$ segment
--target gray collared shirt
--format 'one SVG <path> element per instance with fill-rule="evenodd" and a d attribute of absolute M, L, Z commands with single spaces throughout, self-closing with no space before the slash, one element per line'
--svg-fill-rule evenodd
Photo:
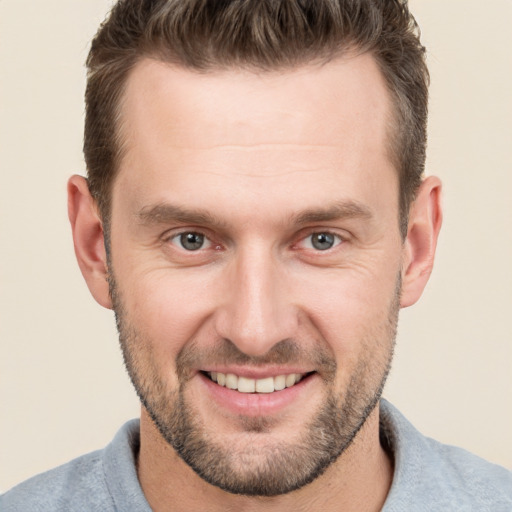
<path fill-rule="evenodd" d="M 504 468 L 489 463 L 459 448 L 444 445 L 422 435 L 389 402 L 382 400 L 380 405 L 381 411 L 381 436 L 393 455 L 395 467 L 392 486 L 382 512 L 466 512 L 470 511 L 489 512 L 512 512 L 512 473 Z M 94 511 L 101 512 L 151 512 L 137 478 L 135 460 L 139 445 L 139 420 L 132 420 L 124 425 L 106 448 L 80 457 L 64 465 L 32 478 L 15 487 L 0 497 L 0 512 L 79 512 Z"/>

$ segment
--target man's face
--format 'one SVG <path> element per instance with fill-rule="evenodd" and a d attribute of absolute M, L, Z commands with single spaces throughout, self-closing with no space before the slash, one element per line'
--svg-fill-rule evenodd
<path fill-rule="evenodd" d="M 391 361 L 399 302 L 402 253 L 398 216 L 398 180 L 388 153 L 390 100 L 374 59 L 366 55 L 290 71 L 259 73 L 232 70 L 198 74 L 148 59 L 138 64 L 129 80 L 122 106 L 122 133 L 126 151 L 113 187 L 111 230 L 111 287 L 127 368 L 145 407 L 161 433 L 189 465 L 209 482 L 233 493 L 272 495 L 290 491 L 312 481 L 347 447 L 377 403 Z"/>

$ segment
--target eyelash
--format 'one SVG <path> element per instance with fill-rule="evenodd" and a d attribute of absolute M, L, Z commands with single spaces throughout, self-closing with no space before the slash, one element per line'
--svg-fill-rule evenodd
<path fill-rule="evenodd" d="M 307 249 L 311 249 L 318 253 L 327 252 L 333 249 L 342 243 L 343 243 L 344 239 L 339 235 L 330 231 L 326 230 L 316 231 L 312 232 L 305 237 L 301 239 L 299 243 L 303 243 L 307 240 L 310 240 L 310 247 Z M 324 237 L 328 237 L 332 238 L 333 245 L 327 248 L 321 249 L 314 247 L 313 237 L 316 235 L 317 236 L 323 235 Z"/>
<path fill-rule="evenodd" d="M 167 241 L 181 249 L 190 252 L 198 252 L 202 249 L 209 249 L 213 244 L 212 240 L 204 233 L 199 231 L 193 230 L 185 230 L 187 231 L 182 231 L 166 238 L 166 242 Z M 197 236 L 202 237 L 204 242 L 208 244 L 206 248 L 202 246 L 195 250 L 191 249 L 186 249 L 183 245 L 183 241 L 182 237 L 186 235 L 193 235 Z"/>
<path fill-rule="evenodd" d="M 164 242 L 169 242 L 181 250 L 192 253 L 213 248 L 218 250 L 222 248 L 220 244 L 215 244 L 207 234 L 198 230 L 184 230 L 165 238 Z M 316 253 L 329 252 L 344 242 L 345 242 L 345 238 L 328 230 L 319 230 L 310 232 L 304 237 L 300 238 L 299 242 L 293 245 L 293 247 L 303 244 L 308 240 L 310 240 L 308 250 L 312 250 Z M 201 237 L 207 245 L 205 248 L 202 243 L 202 245 L 196 249 L 188 249 L 183 246 L 183 235 L 193 235 Z M 322 235 L 325 237 L 332 239 L 333 246 L 322 249 L 315 247 L 312 237 L 316 235 L 318 236 Z"/>

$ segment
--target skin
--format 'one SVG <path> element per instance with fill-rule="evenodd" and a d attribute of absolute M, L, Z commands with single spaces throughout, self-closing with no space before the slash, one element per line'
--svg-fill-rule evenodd
<path fill-rule="evenodd" d="M 251 464 L 259 465 L 266 447 L 299 442 L 330 391 L 343 399 L 360 368 L 366 368 L 364 387 L 375 393 L 385 374 L 394 345 L 393 304 L 407 307 L 418 300 L 430 275 L 441 221 L 440 182 L 435 176 L 425 179 L 411 208 L 407 238 L 402 240 L 399 230 L 397 174 L 387 149 L 389 121 L 392 115 L 389 94 L 374 59 L 368 54 L 285 71 L 260 73 L 230 70 L 199 74 L 148 59 L 137 64 L 129 79 L 122 106 L 122 135 L 127 148 L 112 190 L 111 266 L 127 326 L 138 333 L 140 373 L 145 379 L 155 375 L 169 392 L 179 389 L 176 361 L 182 351 L 191 349 L 197 361 L 188 368 L 184 397 L 212 440 L 236 453 L 251 453 Z M 379 443 L 379 407 L 373 410 L 347 450 L 315 481 L 288 494 L 263 498 L 234 495 L 202 480 L 169 446 L 143 406 L 141 416 L 141 447 L 138 462 L 138 477 L 152 510 L 195 510 L 381 510 L 392 480 L 392 462 Z M 73 176 L 69 183 L 69 213 L 79 265 L 93 296 L 101 305 L 112 309 L 102 223 L 83 177 Z M 256 372 L 258 377 L 293 372 L 315 372 L 284 405 L 252 403 L 252 407 L 234 411 L 232 395 L 219 399 L 199 371 L 232 369 L 236 374 Z M 290 366 L 265 359 L 282 340 L 293 340 L 305 355 Z M 222 362 L 214 358 L 220 343 L 228 340 L 259 366 Z M 177 235 L 183 232 L 203 232 L 210 242 L 199 251 L 185 251 Z M 337 235 L 332 249 L 320 252 L 311 245 L 311 234 L 321 232 Z M 315 364 L 313 355 L 322 350 L 336 364 L 332 377 Z M 256 435 L 247 427 L 264 418 L 270 427 Z M 183 217 L 183 209 L 206 215 Z"/>

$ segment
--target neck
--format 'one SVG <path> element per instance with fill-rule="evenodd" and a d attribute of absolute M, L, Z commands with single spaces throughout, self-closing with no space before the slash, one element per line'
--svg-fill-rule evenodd
<path fill-rule="evenodd" d="M 354 512 L 380 511 L 384 503 L 392 481 L 393 465 L 391 459 L 380 444 L 379 435 L 379 410 L 377 406 L 348 449 L 319 477 L 307 486 L 284 495 L 273 497 L 251 497 L 230 494 L 202 480 L 176 453 L 164 440 L 143 408 L 141 418 L 141 443 L 138 464 L 138 475 L 144 494 L 154 512 L 164 512 L 170 510 L 181 512 L 203 509 L 215 512 L 224 512 L 232 510 L 252 512 L 277 510 L 281 512 L 311 510 Z"/>

